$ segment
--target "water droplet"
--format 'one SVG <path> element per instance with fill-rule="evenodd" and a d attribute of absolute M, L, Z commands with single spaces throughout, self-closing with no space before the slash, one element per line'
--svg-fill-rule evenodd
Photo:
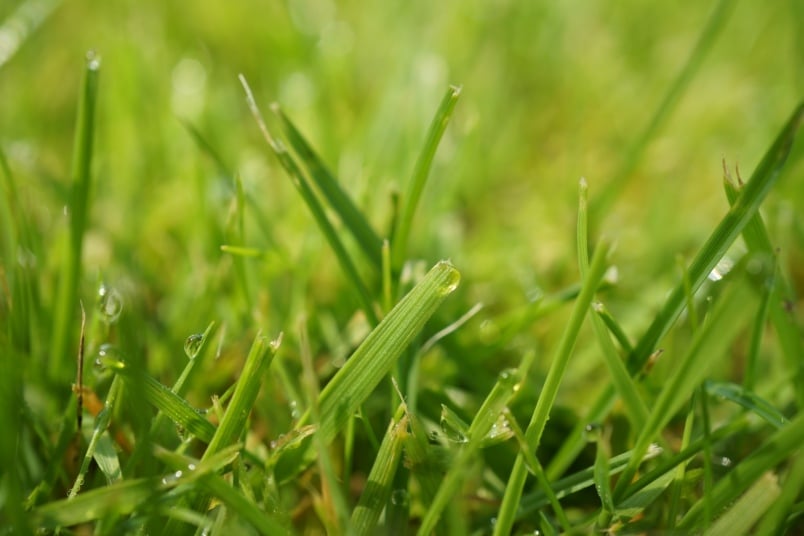
<path fill-rule="evenodd" d="M 183 472 L 179 470 L 171 474 L 164 476 L 161 481 L 163 485 L 168 486 L 175 485 L 182 476 Z"/>
<path fill-rule="evenodd" d="M 199 333 L 188 336 L 184 345 L 184 350 L 187 357 L 192 360 L 197 356 L 203 344 L 204 340 L 204 335 Z"/>
<path fill-rule="evenodd" d="M 598 423 L 590 423 L 585 426 L 584 431 L 584 435 L 587 441 L 591 443 L 599 441 L 601 437 L 602 431 L 602 426 Z"/>
<path fill-rule="evenodd" d="M 485 448 L 486 447 L 500 443 L 513 437 L 514 433 L 507 418 L 504 414 L 500 414 L 495 423 L 491 427 L 481 442 L 481 446 Z"/>
<path fill-rule="evenodd" d="M 490 517 L 490 525 L 492 528 L 492 529 L 496 526 L 497 520 L 497 518 L 496 517 L 492 517 L 491 519 Z"/>
<path fill-rule="evenodd" d="M 403 507 L 407 507 L 409 503 L 409 495 L 406 489 L 397 489 L 392 491 L 390 499 L 391 503 L 396 506 Z"/>
<path fill-rule="evenodd" d="M 290 413 L 292 421 L 293 420 L 297 420 L 300 418 L 301 414 L 298 407 L 298 402 L 294 400 L 292 400 L 289 404 Z"/>
<path fill-rule="evenodd" d="M 99 70 L 100 66 L 100 58 L 94 50 L 89 50 L 86 55 L 86 63 L 89 70 L 95 71 Z"/>
<path fill-rule="evenodd" d="M 447 270 L 446 277 L 446 282 L 438 289 L 441 296 L 447 295 L 453 292 L 459 285 L 461 276 L 459 271 L 452 266 L 448 261 L 442 261 L 438 263 L 437 267 Z"/>
<path fill-rule="evenodd" d="M 517 369 L 509 368 L 510 369 L 505 369 L 498 374 L 498 381 L 504 388 L 510 388 L 514 392 L 518 391 L 520 387 L 522 378 L 521 375 Z"/>
<path fill-rule="evenodd" d="M 439 435 L 437 431 L 435 430 L 431 430 L 428 435 L 428 438 L 429 442 L 434 444 L 439 442 Z"/>
<path fill-rule="evenodd" d="M 193 471 L 197 468 L 196 464 L 192 463 L 189 463 L 187 467 L 188 472 L 189 471 Z"/>
<path fill-rule="evenodd" d="M 98 294 L 98 307 L 104 321 L 108 324 L 113 324 L 118 320 L 123 308 L 123 300 L 121 294 L 115 289 L 104 284 L 99 287 Z"/>
<path fill-rule="evenodd" d="M 118 369 L 122 369 L 125 365 L 118 349 L 113 345 L 109 343 L 104 343 L 99 347 L 96 358 L 93 363 L 93 368 L 96 375 L 104 375 L 109 367 Z"/>

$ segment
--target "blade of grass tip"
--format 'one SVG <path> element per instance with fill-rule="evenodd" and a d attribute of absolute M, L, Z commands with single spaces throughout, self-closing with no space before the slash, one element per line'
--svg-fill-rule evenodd
<path fill-rule="evenodd" d="M 710 236 L 691 264 L 688 271 L 692 292 L 696 291 L 725 253 L 747 222 L 756 214 L 761 203 L 778 178 L 791 148 L 804 113 L 804 104 L 799 104 L 763 157 L 745 188 L 740 193 L 739 206 L 735 203 Z M 653 353 L 659 341 L 670 328 L 683 307 L 685 293 L 682 282 L 674 289 L 649 327 L 638 342 L 633 352 L 629 354 L 628 364 L 629 372 L 633 375 L 639 372 Z M 592 405 L 588 415 L 575 426 L 547 468 L 548 477 L 553 478 L 563 473 L 584 447 L 583 430 L 586 423 L 601 421 L 614 405 L 616 394 L 614 387 L 610 384 Z M 798 345 L 798 334 L 795 339 Z"/>
<path fill-rule="evenodd" d="M 706 325 L 696 333 L 689 348 L 669 377 L 666 381 L 657 399 L 653 404 L 651 413 L 647 422 L 640 430 L 634 448 L 635 456 L 624 472 L 615 489 L 616 503 L 623 500 L 642 456 L 648 449 L 651 442 L 658 438 L 661 430 L 702 380 L 715 361 L 723 358 L 729 345 L 747 320 L 744 310 L 745 305 L 751 299 L 752 291 L 742 268 L 733 271 L 730 283 L 718 301 Z"/>
<path fill-rule="evenodd" d="M 5 36 L 0 51 L 0 68 L 11 59 L 26 41 L 60 4 L 61 0 L 29 0 L 19 4 L 15 12 L 10 15 L 0 26 L 0 35 Z"/>
<path fill-rule="evenodd" d="M 349 520 L 350 516 L 344 495 L 344 491 L 339 483 L 327 445 L 323 442 L 318 434 L 313 434 L 313 441 L 317 455 L 317 460 L 321 476 L 322 497 L 328 498 L 325 504 L 329 520 L 324 520 L 324 525 L 328 527 L 330 532 L 341 534 L 350 532 Z M 309 345 L 309 338 L 306 325 L 306 319 L 302 318 L 299 323 L 299 344 L 307 402 L 311 417 L 311 424 L 317 425 L 320 419 L 318 400 L 319 393 L 317 377 L 313 363 L 312 352 Z"/>
<path fill-rule="evenodd" d="M 651 143 L 674 111 L 727 20 L 735 4 L 735 0 L 720 0 L 711 13 L 697 40 L 687 60 L 668 89 L 649 121 L 626 152 L 621 164 L 603 194 L 597 198 L 592 208 L 592 220 L 597 221 L 607 213 L 612 203 L 616 200 Z"/>
<path fill-rule="evenodd" d="M 81 262 L 84 233 L 89 220 L 90 196 L 92 181 L 91 171 L 95 125 L 95 117 L 100 59 L 90 52 L 87 57 L 82 89 L 80 93 L 73 154 L 71 198 L 69 204 L 69 244 L 60 276 L 59 291 L 55 307 L 53 335 L 50 357 L 49 371 L 54 379 L 63 378 L 75 319 L 74 312 L 81 274 Z"/>
<path fill-rule="evenodd" d="M 523 377 L 518 370 L 509 369 L 500 373 L 497 381 L 477 412 L 469 428 L 467 440 L 462 447 L 440 485 L 437 493 L 426 513 L 421 523 L 418 534 L 424 536 L 431 534 L 435 528 L 442 512 L 449 502 L 453 500 L 461 485 L 466 474 L 466 468 L 481 445 L 483 440 L 497 420 L 513 395 L 519 390 Z"/>
<path fill-rule="evenodd" d="M 606 365 L 609 371 L 614 387 L 622 400 L 627 415 L 632 426 L 636 430 L 641 429 L 648 417 L 648 411 L 623 361 L 618 354 L 600 315 L 592 313 L 590 318 Z M 579 183 L 579 199 L 577 241 L 577 252 L 581 277 L 585 278 L 589 272 L 588 231 L 588 183 L 583 177 Z"/>
<path fill-rule="evenodd" d="M 419 283 L 400 301 L 355 351 L 345 364 L 322 390 L 319 400 L 321 420 L 318 432 L 325 443 L 331 441 L 346 422 L 350 416 L 387 374 L 396 360 L 418 334 L 443 300 L 457 288 L 461 275 L 449 262 L 441 261 L 435 265 Z"/>
<path fill-rule="evenodd" d="M 538 447 L 545 426 L 557 394 L 562 379 L 577 339 L 578 333 L 588 310 L 596 290 L 603 278 L 606 268 L 606 260 L 609 250 L 608 243 L 602 242 L 596 250 L 587 276 L 583 281 L 582 289 L 575 303 L 568 323 L 551 363 L 549 371 L 529 424 L 525 433 L 530 451 L 535 451 Z M 509 479 L 494 529 L 494 535 L 510 534 L 522 493 L 527 474 L 527 470 L 522 452 L 517 457 Z"/>
<path fill-rule="evenodd" d="M 358 503 L 352 514 L 350 523 L 356 534 L 361 535 L 375 534 L 377 525 L 385 505 L 390 498 L 394 476 L 401 460 L 404 440 L 407 435 L 408 419 L 404 414 L 402 417 L 391 421 L 381 444 L 377 455 Z"/>
<path fill-rule="evenodd" d="M 394 233 L 394 237 L 391 247 L 391 257 L 394 270 L 397 271 L 401 268 L 406 252 L 408 240 L 416 209 L 429 174 L 432 163 L 438 146 L 456 105 L 461 92 L 461 86 L 450 86 L 444 96 L 430 126 L 427 137 L 416 163 L 411 181 L 402 199 L 403 205 L 400 217 Z"/>
<path fill-rule="evenodd" d="M 593 303 L 593 310 L 600 318 L 610 333 L 615 338 L 623 352 L 627 355 L 633 351 L 633 347 L 626 333 L 618 321 L 613 317 L 604 304 L 600 302 Z"/>
<path fill-rule="evenodd" d="M 796 385 L 804 385 L 804 365 L 799 358 L 803 352 L 800 335 L 794 316 L 787 311 L 783 302 L 793 298 L 794 292 L 777 264 L 771 284 L 766 287 L 768 294 L 757 316 L 755 331 L 749 351 L 745 385 L 750 388 L 753 383 L 755 375 L 755 366 L 750 366 L 756 361 L 761 332 L 766 315 L 769 315 L 777 334 L 781 348 L 792 370 L 797 370 Z M 753 253 L 762 253 L 775 258 L 775 252 L 760 213 L 756 212 L 744 229 L 742 235 L 749 251 Z M 741 187 L 734 184 L 724 160 L 723 164 L 724 176 L 724 187 L 729 204 L 733 206 L 740 194 Z M 804 408 L 804 389 L 796 389 L 798 408 Z"/>
<path fill-rule="evenodd" d="M 767 510 L 774 504 L 781 492 L 777 479 L 774 474 L 768 472 L 755 482 L 747 492 L 741 497 L 710 527 L 706 531 L 706 536 L 739 536 L 745 534 L 755 534 L 751 529 L 764 515 Z"/>
<path fill-rule="evenodd" d="M 281 109 L 278 103 L 272 103 L 271 109 L 279 119 L 286 136 L 292 148 L 306 166 L 310 176 L 316 184 L 331 207 L 338 215 L 368 258 L 379 268 L 381 264 L 380 251 L 382 246 L 382 242 L 363 214 L 341 187 L 339 183 L 299 131 Z"/>
<path fill-rule="evenodd" d="M 773 427 L 779 429 L 783 427 L 788 421 L 782 413 L 770 403 L 753 392 L 739 385 L 728 382 L 719 382 L 707 380 L 704 385 L 706 393 L 714 397 L 718 397 L 732 402 L 738 405 L 760 417 Z"/>
<path fill-rule="evenodd" d="M 301 170 L 296 162 L 280 142 L 270 134 L 251 90 L 244 76 L 240 74 L 240 80 L 246 94 L 247 103 L 266 141 L 289 176 L 313 215 L 316 222 L 336 256 L 339 263 L 347 278 L 354 287 L 367 318 L 373 326 L 377 326 L 378 320 L 374 307 L 372 298 L 350 256 L 346 250 Z"/>

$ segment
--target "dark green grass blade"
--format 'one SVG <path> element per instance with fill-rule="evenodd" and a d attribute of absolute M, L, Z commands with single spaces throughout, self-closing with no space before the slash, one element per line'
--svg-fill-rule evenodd
<path fill-rule="evenodd" d="M 571 317 L 557 348 L 541 393 L 526 432 L 526 437 L 531 453 L 537 449 L 570 357 L 578 336 L 579 331 L 593 298 L 606 270 L 606 259 L 609 249 L 606 244 L 601 244 L 595 253 L 588 273 L 584 280 L 581 291 L 574 305 Z M 494 530 L 495 535 L 509 534 L 511 530 L 527 475 L 527 470 L 523 455 L 519 453 L 509 478 Z"/>
<path fill-rule="evenodd" d="M 591 214 L 593 221 L 597 221 L 607 213 L 611 205 L 618 197 L 649 146 L 673 112 L 727 20 L 735 4 L 735 0 L 720 0 L 713 10 L 696 43 L 688 59 L 668 89 L 662 100 L 644 129 L 637 135 L 634 142 L 626 152 L 622 163 L 605 190 L 592 206 Z"/>
<path fill-rule="evenodd" d="M 690 530 L 699 526 L 704 510 L 704 501 L 710 501 L 713 512 L 718 513 L 735 500 L 753 484 L 764 473 L 772 470 L 776 466 L 799 450 L 804 438 L 804 412 L 775 433 L 749 456 L 734 467 L 732 471 L 717 483 L 711 493 L 694 504 L 679 524 L 679 530 Z"/>
<path fill-rule="evenodd" d="M 291 146 L 301 160 L 313 180 L 327 201 L 329 205 L 338 215 L 343 223 L 350 232 L 365 254 L 379 270 L 381 263 L 381 254 L 382 242 L 363 214 L 357 207 L 322 161 L 288 117 L 283 112 L 278 104 L 274 103 L 271 108 L 279 119 L 285 134 Z"/>
<path fill-rule="evenodd" d="M 245 90 L 248 104 L 255 119 L 266 141 L 289 176 L 313 215 L 319 228 L 332 248 L 341 267 L 350 282 L 355 288 L 363 310 L 372 325 L 377 325 L 378 318 L 374 308 L 373 300 L 354 263 L 340 239 L 302 171 L 296 162 L 283 145 L 272 137 L 266 126 L 246 79 L 241 75 L 240 80 Z"/>
<path fill-rule="evenodd" d="M 778 178 L 791 148 L 804 114 L 804 104 L 799 104 L 773 143 L 769 148 L 735 203 L 710 236 L 689 267 L 688 274 L 691 291 L 696 291 L 748 222 L 757 212 L 758 208 Z M 683 280 L 675 288 L 629 357 L 628 367 L 632 376 L 642 369 L 659 341 L 670 328 L 680 313 L 685 303 L 685 288 Z M 580 420 L 546 470 L 550 478 L 555 478 L 564 472 L 583 447 L 583 428 L 587 422 L 597 422 L 603 419 L 615 402 L 615 389 L 608 385 L 593 405 L 585 419 Z"/>
<path fill-rule="evenodd" d="M 415 166 L 411 181 L 402 199 L 403 205 L 399 220 L 396 226 L 391 248 L 392 265 L 395 270 L 399 270 L 407 253 L 407 245 L 417 206 L 429 174 L 434 156 L 461 92 L 461 87 L 450 86 L 445 94 L 430 126 L 426 140 Z"/>
<path fill-rule="evenodd" d="M 704 386 L 707 394 L 728 400 L 738 405 L 760 417 L 776 429 L 781 428 L 786 424 L 787 420 L 782 413 L 768 402 L 751 391 L 745 389 L 739 385 L 727 382 L 706 381 Z"/>
<path fill-rule="evenodd" d="M 77 296 L 81 275 L 81 260 L 84 235 L 89 221 L 90 193 L 92 182 L 91 171 L 95 125 L 95 111 L 98 89 L 98 79 L 100 63 L 93 53 L 88 53 L 83 83 L 80 96 L 75 135 L 72 172 L 72 190 L 69 205 L 69 242 L 59 284 L 59 291 L 55 306 L 53 335 L 50 357 L 49 372 L 54 379 L 60 380 L 64 379 L 69 360 L 78 304 Z"/>

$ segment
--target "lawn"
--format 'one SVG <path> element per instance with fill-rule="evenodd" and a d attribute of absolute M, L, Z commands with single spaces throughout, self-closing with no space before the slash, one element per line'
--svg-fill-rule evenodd
<path fill-rule="evenodd" d="M 493 534 L 622 533 L 793 534 L 804 531 L 804 315 L 804 143 L 799 128 L 804 116 L 804 4 L 797 2 L 476 2 L 337 3 L 326 0 L 212 3 L 5 0 L 0 12 L 0 534 Z"/>

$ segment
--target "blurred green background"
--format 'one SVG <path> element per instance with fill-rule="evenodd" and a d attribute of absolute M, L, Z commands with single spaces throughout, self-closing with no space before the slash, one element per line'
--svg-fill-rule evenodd
<path fill-rule="evenodd" d="M 248 111 L 237 75 L 245 74 L 266 114 L 270 101 L 280 102 L 383 235 L 389 224 L 393 191 L 404 191 L 428 125 L 448 84 L 462 84 L 463 92 L 426 187 L 411 240 L 412 254 L 430 263 L 450 257 L 464 275 L 463 300 L 455 303 L 453 318 L 477 300 L 500 312 L 524 303 L 535 289 L 554 291 L 577 280 L 574 242 L 578 179 L 588 178 L 592 204 L 612 181 L 684 65 L 717 2 L 568 1 L 564 2 L 479 1 L 403 2 L 256 1 L 208 2 L 4 0 L 0 5 L 5 62 L 0 66 L 0 138 L 38 237 L 35 255 L 44 304 L 53 299 L 66 236 L 63 211 L 68 195 L 76 101 L 87 50 L 95 50 L 102 60 L 90 226 L 84 248 L 84 285 L 78 294 L 91 301 L 100 281 L 110 282 L 123 293 L 136 333 L 158 373 L 189 333 L 201 331 L 212 318 L 227 322 L 233 339 L 247 345 L 243 330 L 293 331 L 300 310 L 331 311 L 336 329 L 346 326 L 357 302 L 342 299 L 347 285 L 300 197 L 268 151 Z M 677 255 L 689 259 L 727 208 L 721 185 L 721 159 L 738 165 L 746 179 L 804 91 L 804 3 L 782 0 L 770 2 L 724 2 L 722 27 L 677 104 L 612 203 L 595 221 L 592 233 L 615 237 L 621 284 L 610 305 L 625 325 L 637 330 L 645 325 L 644 308 L 654 306 L 678 274 Z M 800 166 L 789 170 L 765 205 L 769 224 L 780 241 L 787 268 L 801 265 L 803 191 Z M 249 204 L 244 245 L 268 252 L 269 261 L 249 262 L 255 297 L 248 312 L 233 281 L 231 260 L 218 246 L 233 242 L 234 175 L 241 177 Z M 222 170 L 199 149 L 184 124 L 191 124 L 219 154 L 228 169 Z M 43 321 L 34 348 L 43 357 L 49 338 Z M 801 270 L 792 280 L 801 288 Z"/>

